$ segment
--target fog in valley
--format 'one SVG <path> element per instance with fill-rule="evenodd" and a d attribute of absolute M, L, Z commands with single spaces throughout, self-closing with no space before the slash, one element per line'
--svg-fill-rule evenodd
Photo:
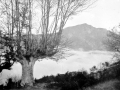
<path fill-rule="evenodd" d="M 113 53 L 112 52 L 104 51 L 82 51 L 72 50 L 68 50 L 70 51 L 66 51 L 65 56 L 67 56 L 63 59 L 61 59 L 58 61 L 57 62 L 49 59 L 47 58 L 43 59 L 42 61 L 40 60 L 41 61 L 36 61 L 34 68 L 34 78 L 37 78 L 38 79 L 46 75 L 57 75 L 59 72 L 59 74 L 63 74 L 67 72 L 68 70 L 69 72 L 76 71 L 87 70 L 89 73 L 89 70 L 92 66 L 97 65 L 95 66 L 100 67 L 100 63 L 108 61 L 112 62 Z M 20 64 L 19 63 L 15 63 L 12 67 L 12 70 L 3 70 L 3 73 L 2 71 L 0 81 L 3 81 L 0 83 L 4 83 L 7 79 L 7 78 L 11 77 L 15 78 L 19 80 L 21 78 L 22 72 L 22 68 Z"/>

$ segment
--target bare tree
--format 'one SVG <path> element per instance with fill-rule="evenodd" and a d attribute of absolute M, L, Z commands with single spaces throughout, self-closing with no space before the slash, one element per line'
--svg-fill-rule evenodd
<path fill-rule="evenodd" d="M 1 19 L 2 24 L 1 25 L 2 33 L 0 37 L 3 45 L 6 47 L 5 51 L 5 55 L 9 56 L 4 59 L 5 60 L 9 59 L 8 60 L 10 64 L 11 65 L 12 65 L 11 62 L 17 62 L 21 63 L 22 67 L 22 78 L 21 85 L 28 85 L 32 86 L 34 82 L 33 73 L 33 67 L 36 61 L 39 59 L 47 57 L 51 57 L 56 54 L 59 50 L 61 42 L 61 35 L 64 27 L 66 23 L 70 16 L 77 14 L 77 13 L 86 9 L 96 0 L 89 0 L 1 0 L 1 1 L 0 5 L 2 9 L 1 10 L 2 16 L 1 14 L 2 20 Z M 38 31 L 42 34 L 38 35 L 34 35 L 32 34 L 33 24 L 32 25 L 33 17 L 33 7 L 37 2 L 39 6 L 39 12 L 40 10 L 41 14 L 39 18 L 41 20 L 39 23 L 40 25 Z M 51 17 L 53 19 L 50 21 Z"/>

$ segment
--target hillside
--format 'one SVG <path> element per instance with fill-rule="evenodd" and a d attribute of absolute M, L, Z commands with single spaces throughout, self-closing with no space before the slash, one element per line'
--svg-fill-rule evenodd
<path fill-rule="evenodd" d="M 105 50 L 105 45 L 103 43 L 107 36 L 107 30 L 102 28 L 96 28 L 90 25 L 86 24 L 80 24 L 82 25 L 78 25 L 70 27 L 64 29 L 63 33 L 63 37 L 67 38 L 69 42 L 69 44 L 67 44 L 68 47 L 74 49 L 78 49 L 76 50 L 81 49 L 82 49 L 86 51 L 93 50 Z"/>

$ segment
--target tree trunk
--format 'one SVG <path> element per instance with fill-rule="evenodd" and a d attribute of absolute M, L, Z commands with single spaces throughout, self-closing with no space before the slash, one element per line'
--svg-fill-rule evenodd
<path fill-rule="evenodd" d="M 29 86 L 33 86 L 34 81 L 33 74 L 33 68 L 35 61 L 31 60 L 30 61 L 26 60 L 23 60 L 22 65 L 22 75 L 21 86 L 25 86 L 25 85 Z"/>

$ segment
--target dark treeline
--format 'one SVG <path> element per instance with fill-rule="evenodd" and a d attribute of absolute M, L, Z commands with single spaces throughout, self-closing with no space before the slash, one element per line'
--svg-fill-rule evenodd
<path fill-rule="evenodd" d="M 107 62 L 100 64 L 103 66 L 100 68 L 95 67 L 97 66 L 93 66 L 90 70 L 92 71 L 89 73 L 87 73 L 87 71 L 72 72 L 68 72 L 64 74 L 59 74 L 55 76 L 51 75 L 53 76 L 45 76 L 42 78 L 38 80 L 35 80 L 37 84 L 38 83 L 46 83 L 49 85 L 46 87 L 51 88 L 60 88 L 62 90 L 79 90 L 87 87 L 91 87 L 92 86 L 100 83 L 103 82 L 113 79 L 119 79 L 120 74 L 119 70 L 120 72 L 120 61 L 118 61 L 116 62 L 112 64 L 111 64 Z"/>

